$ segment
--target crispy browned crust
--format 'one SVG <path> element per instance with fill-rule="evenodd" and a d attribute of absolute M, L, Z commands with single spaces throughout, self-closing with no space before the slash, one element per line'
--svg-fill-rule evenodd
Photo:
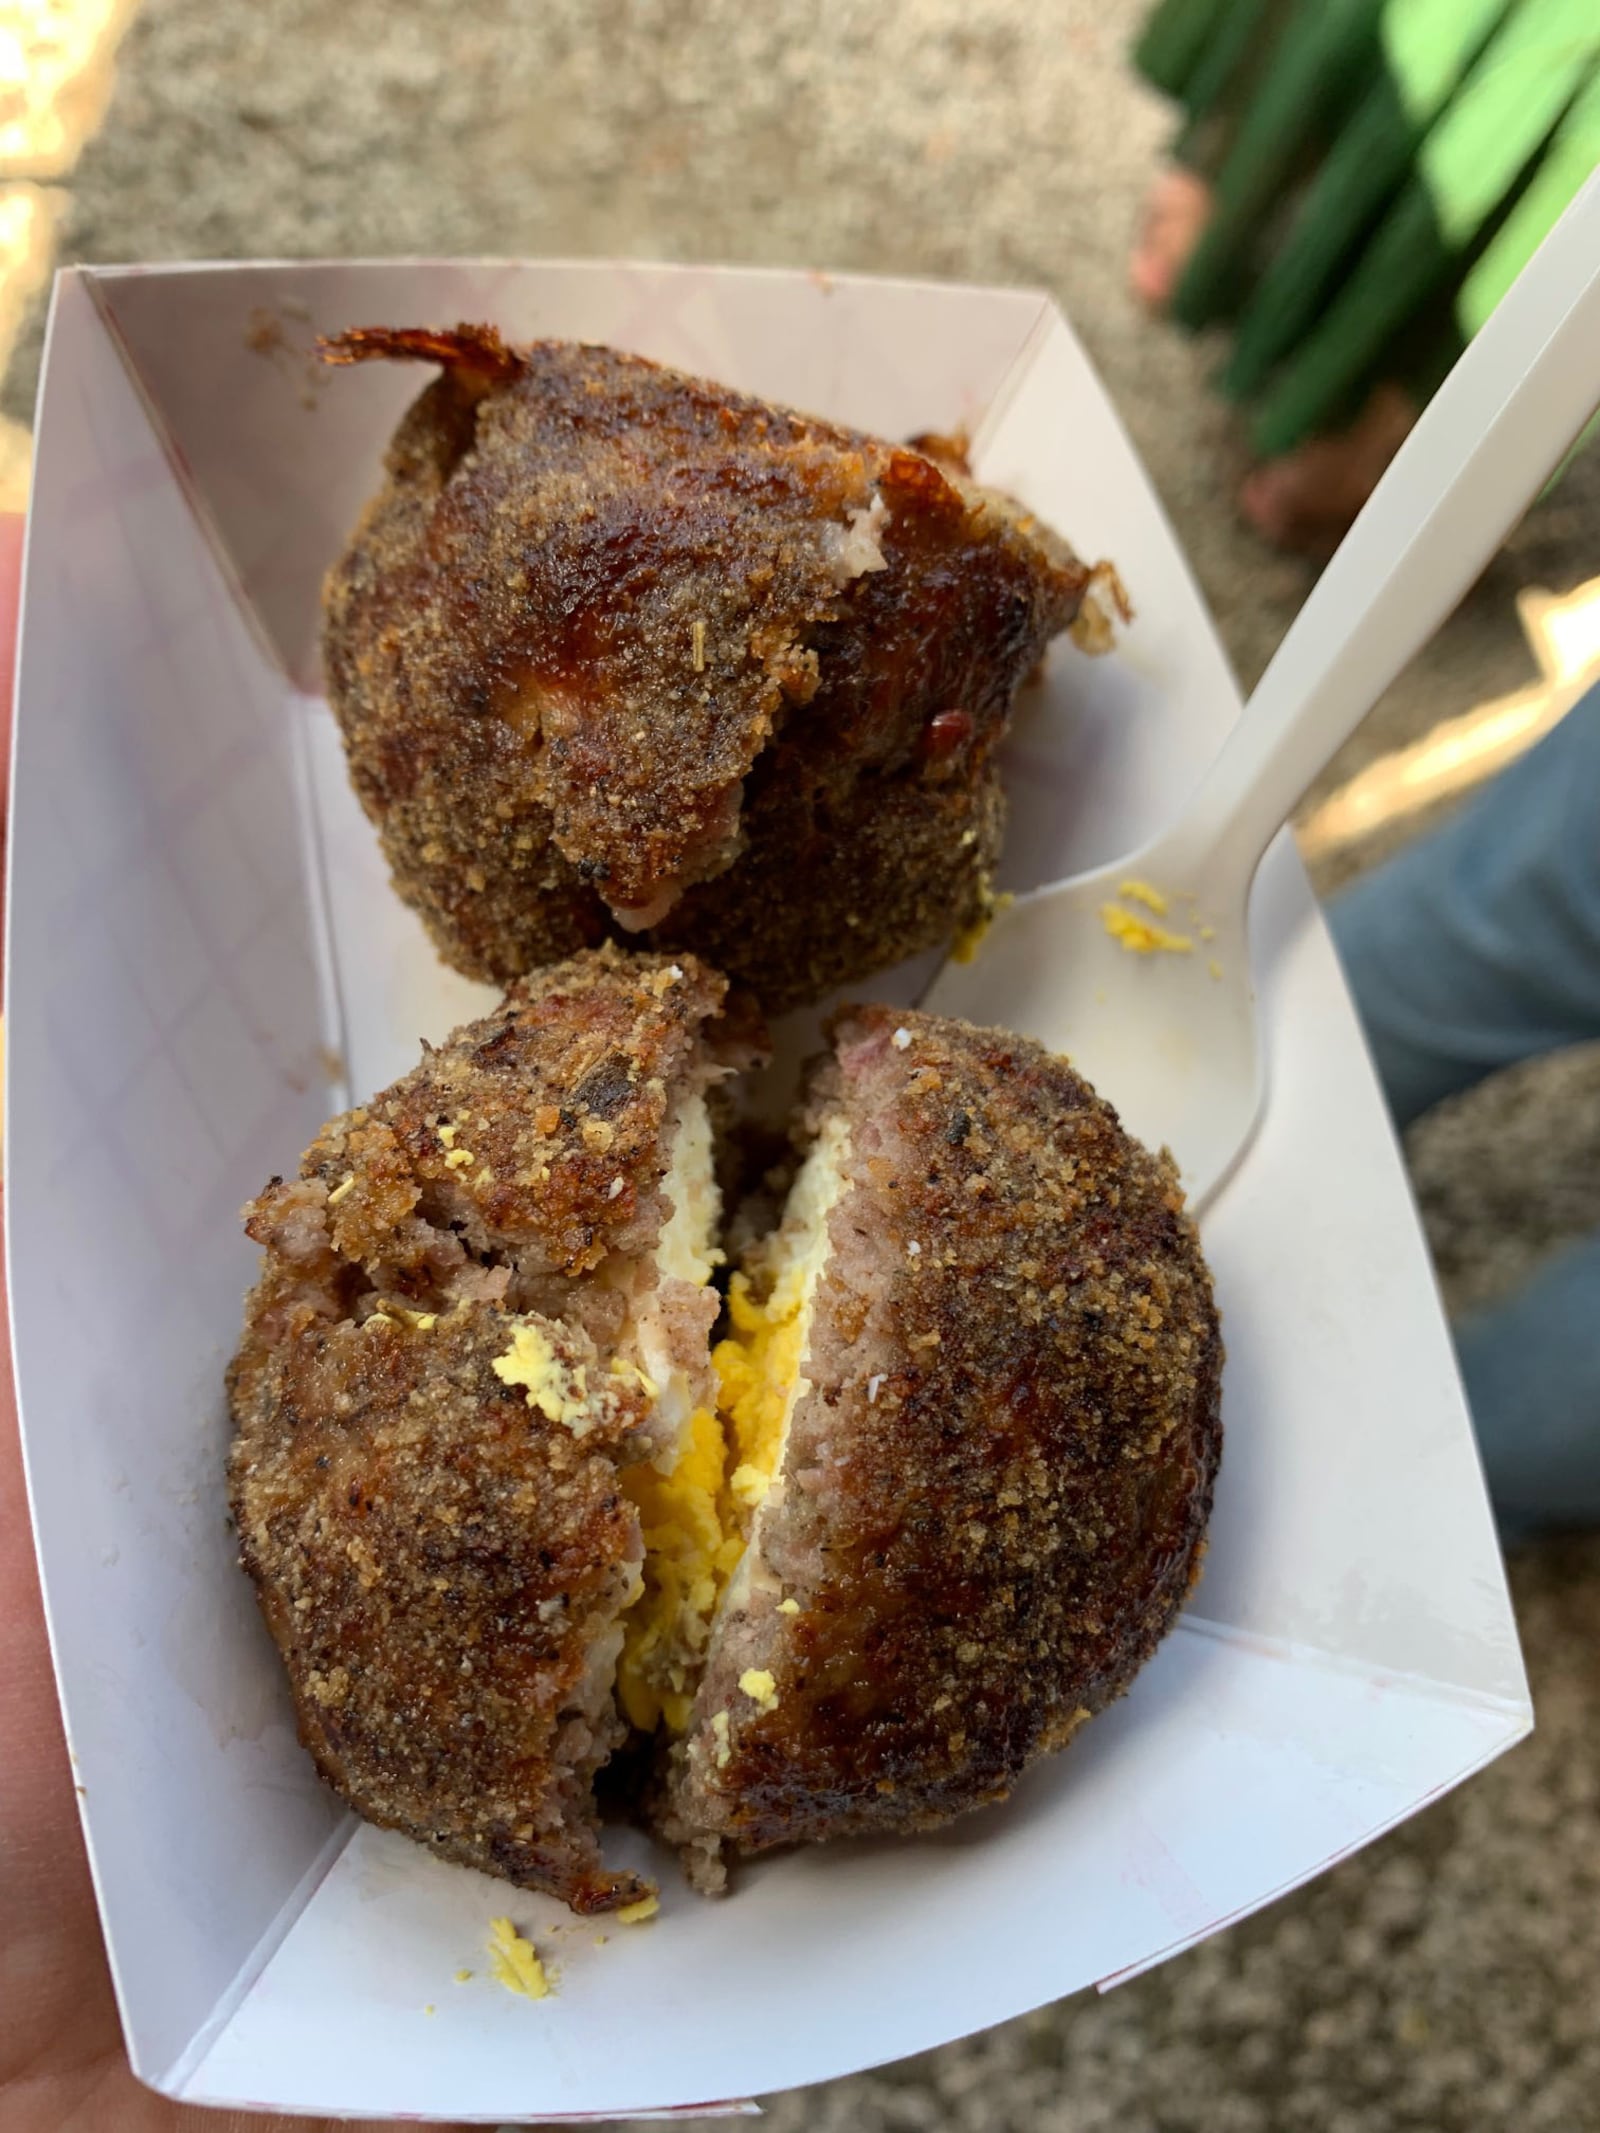
<path fill-rule="evenodd" d="M 444 1855 L 594 1910 L 633 1900 L 644 1885 L 602 1866 L 594 1823 L 591 1778 L 624 1732 L 612 1704 L 613 1632 L 643 1553 L 638 1521 L 619 1484 L 619 1468 L 651 1450 L 640 1383 L 608 1368 L 628 1281 L 652 1276 L 671 1121 L 683 1094 L 742 1046 L 718 1015 L 724 981 L 689 958 L 626 957 L 610 948 L 533 976 L 369 1104 L 327 1125 L 291 1181 L 274 1180 L 245 1214 L 266 1255 L 229 1380 L 235 1436 L 229 1473 L 242 1558 L 287 1665 L 304 1739 L 328 1780 L 369 1820 L 401 1829 Z M 583 1382 L 582 1413 L 551 1422 L 492 1369 L 530 1322 Z"/>
<path fill-rule="evenodd" d="M 301 1178 L 321 1180 L 330 1193 L 353 1181 L 329 1211 L 332 1247 L 376 1285 L 413 1300 L 437 1293 L 440 1228 L 458 1225 L 465 1249 L 515 1255 L 524 1273 L 576 1277 L 594 1270 L 608 1254 L 648 1251 L 658 1231 L 663 1132 L 707 1025 L 718 1013 L 727 989 L 721 977 L 691 956 L 627 955 L 610 945 L 529 974 L 488 1016 L 463 1028 L 372 1102 L 330 1122 L 302 1160 Z M 259 1242 L 270 1243 L 275 1201 L 288 1188 L 271 1187 L 257 1204 L 248 1227 Z"/>
<path fill-rule="evenodd" d="M 792 1423 L 781 1493 L 768 1501 L 749 1604 L 720 1625 L 661 1825 L 692 1850 L 712 1837 L 739 1851 L 855 1833 L 919 1830 L 1005 1793 L 1025 1767 L 1125 1689 L 1171 1623 L 1197 1572 L 1220 1452 L 1221 1341 L 1210 1281 L 1169 1160 L 1143 1151 L 1069 1066 L 1021 1038 L 921 1015 L 867 1007 L 835 1022 L 836 1056 L 813 1086 L 813 1115 L 841 1103 L 851 1124 L 850 1189 L 835 1209 L 805 1372 L 812 1385 Z M 737 1685 L 747 1667 L 771 1672 L 779 1702 L 765 1713 Z M 719 1767 L 712 1717 L 728 1712 L 727 1760 Z"/>
<path fill-rule="evenodd" d="M 433 361 L 450 369 L 458 384 L 489 386 L 515 378 L 521 361 L 493 326 L 462 324 L 452 330 L 356 328 L 336 336 L 318 338 L 317 351 L 323 361 L 337 368 L 373 360 Z"/>
<path fill-rule="evenodd" d="M 581 1912 L 609 1909 L 646 1893 L 637 1875 L 608 1872 L 600 1857 L 589 1791 L 593 1768 L 620 1739 L 607 1682 L 597 1707 L 585 1690 L 591 1653 L 623 1606 L 642 1547 L 636 1516 L 619 1487 L 618 1466 L 643 1415 L 643 1394 L 603 1375 L 587 1339 L 547 1321 L 543 1328 L 565 1357 L 590 1369 L 593 1426 L 581 1440 L 529 1408 L 523 1389 L 502 1384 L 490 1366 L 509 1347 L 514 1322 L 499 1306 L 462 1304 L 424 1332 L 379 1313 L 360 1323 L 327 1320 L 304 1300 L 290 1304 L 266 1349 L 247 1342 L 233 1373 L 232 1504 L 245 1565 L 287 1666 L 303 1739 L 325 1778 L 371 1822 L 401 1830 L 444 1857 L 559 1896 Z M 256 1294 L 258 1310 L 277 1303 L 271 1271 Z"/>
<path fill-rule="evenodd" d="M 981 913 L 1001 818 L 992 760 L 1018 684 L 1078 612 L 1090 574 L 1047 528 L 922 456 L 605 349 L 547 342 L 509 353 L 487 328 L 447 333 L 367 329 L 341 337 L 336 359 L 418 355 L 446 365 L 404 419 L 389 451 L 386 480 L 328 581 L 324 664 L 359 796 L 381 831 L 398 890 L 420 912 L 444 956 L 471 975 L 502 981 L 619 930 L 656 925 L 660 941 L 713 955 L 772 1009 L 787 1006 L 944 938 Z M 847 529 L 877 496 L 889 515 L 874 531 L 887 567 L 848 575 Z"/>

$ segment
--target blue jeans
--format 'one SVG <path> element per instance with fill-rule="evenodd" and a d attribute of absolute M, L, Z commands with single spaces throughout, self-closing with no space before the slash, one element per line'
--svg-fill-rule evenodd
<path fill-rule="evenodd" d="M 1598 686 L 1541 742 L 1459 816 L 1333 900 L 1328 916 L 1391 1108 L 1401 1126 L 1434 1103 L 1517 1061 L 1600 1035 L 1600 692 Z M 1522 1292 L 1456 1328 L 1458 1354 L 1495 1508 L 1508 1537 L 1554 1526 L 1600 1525 L 1600 1236 L 1599 1232 L 1551 1260 Z"/>

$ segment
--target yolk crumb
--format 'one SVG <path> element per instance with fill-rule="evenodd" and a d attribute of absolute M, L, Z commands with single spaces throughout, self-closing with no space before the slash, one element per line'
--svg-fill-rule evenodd
<path fill-rule="evenodd" d="M 1169 908 L 1169 899 L 1151 884 L 1141 879 L 1131 878 L 1120 883 L 1119 893 L 1124 899 L 1141 903 L 1157 916 L 1165 916 Z"/>
<path fill-rule="evenodd" d="M 437 1313 L 414 1310 L 391 1299 L 386 1299 L 378 1308 L 385 1315 L 418 1331 L 425 1332 L 431 1331 L 437 1323 Z"/>
<path fill-rule="evenodd" d="M 628 1924 L 644 1922 L 658 1913 L 660 1907 L 658 1895 L 650 1894 L 620 1908 L 613 1914 L 619 1923 Z"/>
<path fill-rule="evenodd" d="M 587 1365 L 570 1366 L 558 1355 L 542 1329 L 526 1321 L 515 1328 L 511 1347 L 491 1365 L 503 1384 L 525 1388 L 528 1406 L 534 1408 L 550 1421 L 567 1427 L 575 1437 L 582 1437 L 593 1427 L 594 1417 L 589 1404 Z"/>
<path fill-rule="evenodd" d="M 488 1945 L 492 1961 L 493 1975 L 509 1992 L 535 2000 L 550 1996 L 551 1986 L 545 1968 L 532 1944 L 519 1934 L 508 1917 L 492 1919 Z"/>
<path fill-rule="evenodd" d="M 740 1675 L 739 1685 L 740 1691 L 756 1702 L 762 1711 L 768 1712 L 777 1707 L 778 1699 L 774 1677 L 770 1671 L 765 1669 L 748 1669 Z"/>
<path fill-rule="evenodd" d="M 656 1400 L 660 1389 L 650 1375 L 636 1364 L 622 1357 L 616 1357 L 611 1361 L 610 1374 L 639 1388 L 648 1400 Z"/>
<path fill-rule="evenodd" d="M 1107 933 L 1130 952 L 1138 954 L 1168 953 L 1185 954 L 1192 952 L 1193 942 L 1188 936 L 1170 931 L 1136 915 L 1112 901 L 1101 906 L 1101 919 Z"/>

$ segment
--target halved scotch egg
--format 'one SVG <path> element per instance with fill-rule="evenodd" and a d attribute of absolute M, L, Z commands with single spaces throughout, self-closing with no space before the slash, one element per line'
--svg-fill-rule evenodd
<path fill-rule="evenodd" d="M 1210 1283 L 1168 1159 L 1149 1156 L 1065 1063 L 1005 1034 L 884 1008 L 847 1012 L 809 1086 L 796 1176 L 781 1218 L 719 1289 L 716 1086 L 755 1052 L 705 965 L 604 949 L 534 974 L 377 1099 L 327 1126 L 292 1182 L 274 1181 L 247 1214 L 267 1254 L 233 1370 L 233 1503 L 244 1559 L 287 1664 L 304 1737 L 324 1774 L 360 1812 L 458 1859 L 594 1911 L 636 1901 L 645 1884 L 602 1864 L 593 1797 L 595 1773 L 631 1735 L 656 1743 L 638 1810 L 709 1890 L 738 1856 L 796 1840 L 927 1828 L 994 1797 L 1124 1687 L 1172 1620 L 1198 1568 L 1219 1450 L 1220 1345 Z"/>
<path fill-rule="evenodd" d="M 326 1126 L 291 1180 L 274 1180 L 245 1213 L 265 1256 L 229 1381 L 235 1425 L 230 1486 L 242 1557 L 288 1669 L 303 1738 L 324 1775 L 367 1819 L 405 1831 L 444 1856 L 556 1894 L 581 1911 L 614 1908 L 647 1893 L 637 1877 L 603 1867 L 592 1795 L 594 1773 L 628 1734 L 614 1698 L 617 1677 L 667 1685 L 700 1649 L 647 1631 L 659 1591 L 647 1576 L 638 1501 L 650 1498 L 656 1467 L 676 1467 L 694 1416 L 715 1407 L 708 1342 L 720 1301 L 709 1284 L 718 1211 L 706 1100 L 719 1080 L 751 1056 L 751 1043 L 722 1012 L 726 984 L 699 962 L 604 950 L 537 972 L 382 1094 Z"/>
<path fill-rule="evenodd" d="M 733 1340 L 716 1354 L 736 1454 L 731 1492 L 750 1508 L 741 1557 L 723 1595 L 686 1728 L 671 1751 L 654 1818 L 702 1887 L 720 1886 L 728 1858 L 796 1841 L 927 1829 L 1006 1793 L 1024 1770 L 1124 1690 L 1172 1622 L 1198 1572 L 1220 1450 L 1221 1344 L 1211 1285 L 1169 1156 L 1148 1154 L 1066 1063 L 1016 1036 L 907 1012 L 867 1007 L 835 1020 L 833 1055 L 814 1072 L 803 1128 L 811 1143 L 781 1227 L 732 1279 Z"/>

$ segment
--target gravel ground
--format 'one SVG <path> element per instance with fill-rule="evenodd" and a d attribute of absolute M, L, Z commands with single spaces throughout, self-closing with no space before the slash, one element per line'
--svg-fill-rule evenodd
<path fill-rule="evenodd" d="M 418 252 L 615 253 L 830 266 L 1034 283 L 1056 292 L 1101 367 L 1174 518 L 1245 682 L 1257 676 L 1309 586 L 1307 571 L 1258 544 L 1229 508 L 1242 457 L 1230 417 L 1204 390 L 1214 351 L 1146 322 L 1125 293 L 1123 259 L 1169 118 L 1123 69 L 1140 0 L 905 0 L 891 9 L 857 0 L 540 0 L 343 0 L 148 0 L 124 43 L 110 115 L 71 181 L 63 254 L 83 260 Z M 883 2073 L 771 2101 L 774 2128 L 1156 2133 L 1449 2133 L 1515 2124 L 1522 2133 L 1600 2133 L 1600 1542 L 1571 1541 L 1527 1553 L 1512 1564 L 1541 1724 L 1537 1737 L 1465 1790 L 1269 1914 L 1103 1999 L 1083 1998 Z M 1500 1292 L 1552 1245 L 1600 1220 L 1600 1047 L 1506 1076 L 1416 1127 L 1408 1147 L 1448 1295 L 1465 1306 Z M 1459 613 L 1339 758 L 1324 786 L 1435 721 L 1532 678 L 1510 597 L 1525 582 L 1564 590 L 1600 569 L 1600 451 L 1532 515 Z M 6 380 L 4 406 L 26 414 L 38 356 L 35 319 Z"/>

